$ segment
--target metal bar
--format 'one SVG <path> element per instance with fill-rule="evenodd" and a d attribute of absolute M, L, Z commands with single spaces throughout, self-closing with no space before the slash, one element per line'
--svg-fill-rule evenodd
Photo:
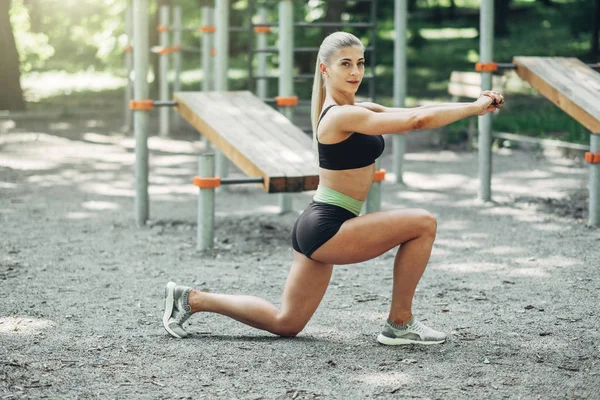
<path fill-rule="evenodd" d="M 600 226 L 600 164 L 589 164 L 589 210 L 588 225 L 596 227 Z M 600 153 L 600 133 L 590 135 L 590 153 Z"/>
<path fill-rule="evenodd" d="M 169 54 L 161 54 L 159 57 L 159 96 L 160 100 L 165 101 L 169 100 L 169 84 L 168 80 L 169 62 Z M 161 109 L 159 121 L 159 135 L 165 137 L 169 135 L 169 121 L 170 111 L 167 109 Z M 169 25 L 169 7 L 164 5 L 160 7 L 159 24 L 165 26 Z M 159 41 L 161 47 L 165 48 L 169 48 L 169 32 L 165 31 L 161 31 Z"/>
<path fill-rule="evenodd" d="M 479 199 L 483 201 L 491 201 L 491 195 L 492 157 L 492 113 L 487 113 L 486 115 L 478 117 L 478 132 L 479 130 L 478 143 L 479 175 L 480 184 L 479 193 Z M 493 58 L 494 22 L 494 0 L 481 2 L 480 15 L 480 62 L 485 63 L 492 62 Z M 484 71 L 481 75 L 481 90 L 489 90 L 492 88 L 492 74 Z"/>
<path fill-rule="evenodd" d="M 366 203 L 366 213 L 372 213 L 381 210 L 381 181 L 377 181 L 373 182 L 367 196 Z M 381 162 L 378 158 L 375 163 L 376 170 L 379 170 Z"/>
<path fill-rule="evenodd" d="M 371 24 L 370 39 L 371 45 L 375 50 L 377 33 L 375 28 L 375 24 L 377 17 L 377 2 L 373 2 L 371 5 Z M 376 83 L 374 78 L 369 83 L 369 97 L 375 100 L 376 96 Z M 376 53 L 377 52 L 373 51 L 370 58 L 370 66 L 371 74 L 375 77 L 376 63 Z"/>
<path fill-rule="evenodd" d="M 173 26 L 175 29 L 173 33 L 173 46 L 177 46 L 181 48 L 182 37 L 180 28 L 182 23 L 182 11 L 181 6 L 175 6 L 173 10 Z M 173 92 L 179 92 L 181 89 L 181 52 L 173 52 L 173 66 L 175 73 L 173 88 Z"/>
<path fill-rule="evenodd" d="M 244 26 L 239 27 L 235 27 L 231 26 L 229 28 L 229 32 L 248 32 L 248 27 L 242 27 Z"/>
<path fill-rule="evenodd" d="M 199 188 L 198 206 L 197 237 L 197 249 L 203 251 L 213 248 L 214 244 L 215 195 L 215 188 Z M 215 157 L 213 153 L 207 153 L 199 156 L 199 177 L 215 177 Z"/>
<path fill-rule="evenodd" d="M 315 75 L 311 74 L 298 74 L 294 76 L 297 79 L 313 79 Z M 374 74 L 367 74 L 363 76 L 363 80 L 368 79 L 373 79 L 376 77 L 372 75 Z"/>
<path fill-rule="evenodd" d="M 160 101 L 154 101 L 153 104 L 154 107 L 171 107 L 176 106 L 179 104 L 175 101 L 171 100 L 162 101 L 158 100 Z"/>
<path fill-rule="evenodd" d="M 259 177 L 256 178 L 227 178 L 221 179 L 221 185 L 242 184 L 263 183 L 265 178 Z"/>
<path fill-rule="evenodd" d="M 229 51 L 229 20 L 230 0 L 215 0 L 216 4 L 215 11 L 216 39 L 215 90 L 224 92 L 228 90 Z M 217 172 L 218 176 L 225 177 L 228 175 L 228 161 L 221 151 L 217 151 L 216 164 Z"/>
<path fill-rule="evenodd" d="M 147 142 L 148 134 L 148 126 L 149 118 L 148 111 L 135 111 L 134 116 L 135 158 L 135 168 L 136 196 L 135 200 L 136 222 L 138 226 L 144 226 L 149 217 L 148 174 L 148 146 Z M 133 15 L 134 47 L 133 51 L 134 57 L 134 100 L 144 100 L 148 98 L 149 86 L 147 81 L 149 52 L 146 50 L 149 48 L 148 37 L 149 32 L 148 25 L 148 0 L 133 0 Z"/>
<path fill-rule="evenodd" d="M 182 33 L 181 29 L 182 21 L 182 10 L 181 6 L 175 6 L 173 9 L 173 28 L 179 28 L 173 31 L 173 46 L 181 48 L 182 38 Z M 177 92 L 181 91 L 182 56 L 181 50 L 173 53 L 173 66 L 175 74 L 174 77 L 173 92 Z M 179 130 L 181 122 L 181 118 L 175 109 L 170 110 L 173 123 L 173 128 L 175 131 Z"/>
<path fill-rule="evenodd" d="M 376 25 L 373 23 L 349 23 L 339 22 L 341 23 L 335 22 L 297 22 L 293 25 L 296 27 L 303 27 L 307 28 L 314 27 L 329 27 L 334 28 L 338 27 L 349 28 L 375 28 Z M 373 4 L 377 4 L 374 1 Z"/>
<path fill-rule="evenodd" d="M 293 50 L 294 46 L 294 27 L 293 4 L 292 0 L 281 0 L 279 4 L 279 39 L 278 43 L 279 53 L 279 89 L 278 87 L 279 96 L 285 97 L 294 96 L 294 80 L 293 76 L 294 72 L 294 54 Z M 292 199 L 290 193 L 279 193 L 280 214 L 286 213 L 292 211 Z M 291 121 L 293 121 L 293 107 L 284 107 L 278 110 Z"/>
<path fill-rule="evenodd" d="M 395 0 L 394 19 L 395 32 L 394 49 L 394 80 L 393 84 L 394 90 L 394 106 L 404 108 L 407 91 L 407 21 L 408 5 L 407 0 Z M 406 143 L 406 139 L 405 135 L 397 134 L 393 136 L 393 171 L 396 183 L 403 183 L 403 171 Z"/>
<path fill-rule="evenodd" d="M 125 89 L 124 98 L 125 120 L 124 126 L 126 132 L 131 132 L 133 124 L 133 112 L 130 108 L 129 104 L 133 97 L 133 82 L 132 78 L 133 62 L 133 51 L 126 51 L 124 54 L 124 58 L 127 82 Z M 126 46 L 133 46 L 133 5 L 132 0 L 127 0 L 127 6 L 125 16 L 125 21 L 127 41 Z"/>
<path fill-rule="evenodd" d="M 257 55 L 257 72 L 259 76 L 266 76 L 267 68 L 267 56 L 264 52 Z M 268 95 L 268 78 L 262 78 L 257 82 L 256 93 L 259 98 L 266 98 Z M 266 47 L 268 43 L 266 34 L 258 34 L 256 37 L 256 50 L 267 48 Z M 267 22 L 267 8 L 261 7 L 258 13 L 258 18 L 259 22 Z M 249 74 L 250 81 L 253 82 L 252 74 Z M 252 62 L 249 63 L 251 66 Z"/>
<path fill-rule="evenodd" d="M 253 75 L 255 47 L 260 47 L 260 43 L 255 43 L 255 34 L 253 24 L 253 20 L 255 13 L 254 0 L 248 0 L 248 4 L 246 13 L 249 15 L 249 23 L 247 28 L 248 38 L 248 60 L 247 64 L 248 78 L 248 91 L 254 92 L 255 90 L 256 82 L 250 78 Z M 262 47 L 266 47 L 265 43 Z M 258 62 L 260 65 L 260 58 Z M 257 35 L 260 37 L 261 35 Z"/>
<path fill-rule="evenodd" d="M 204 32 L 202 35 L 202 51 L 201 62 L 203 74 L 202 87 L 202 91 L 210 91 L 214 88 L 213 67 L 211 49 L 213 48 L 214 34 L 210 32 Z M 205 6 L 202 6 L 202 26 L 209 26 L 213 24 L 214 16 L 214 8 Z"/>
<path fill-rule="evenodd" d="M 373 23 L 360 23 L 328 22 L 297 22 L 292 25 L 298 27 L 312 28 L 321 27 L 329 27 L 334 28 L 338 27 L 351 28 L 374 28 L 377 26 Z M 277 27 L 280 25 L 277 23 L 265 23 L 263 24 L 254 24 L 254 26 L 260 26 Z M 286 1 L 282 0 L 280 1 Z"/>

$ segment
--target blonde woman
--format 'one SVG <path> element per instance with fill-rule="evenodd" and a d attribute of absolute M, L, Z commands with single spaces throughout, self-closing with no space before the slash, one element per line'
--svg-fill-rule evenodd
<path fill-rule="evenodd" d="M 445 334 L 426 326 L 413 316 L 412 303 L 415 290 L 428 262 L 436 234 L 436 219 L 429 212 L 419 209 L 387 210 L 359 216 L 375 173 L 375 161 L 384 151 L 384 141 L 381 135 L 437 128 L 474 115 L 483 115 L 501 107 L 504 98 L 498 93 L 486 90 L 474 103 L 450 103 L 410 109 L 388 108 L 372 103 L 355 103 L 355 95 L 364 76 L 364 47 L 359 39 L 349 33 L 337 32 L 327 37 L 320 46 L 315 73 L 312 102 L 312 120 L 314 141 L 318 151 L 320 183 L 312 202 L 297 220 L 292 233 L 293 260 L 279 308 L 264 299 L 250 296 L 206 293 L 169 282 L 166 289 L 163 324 L 168 333 L 177 338 L 188 336 L 182 324 L 194 313 L 209 312 L 221 314 L 253 327 L 283 336 L 295 336 L 302 331 L 321 302 L 330 281 L 334 265 L 359 263 L 379 256 L 399 245 L 393 265 L 393 284 L 391 305 L 388 318 L 377 341 L 387 345 L 443 343 L 446 339 Z"/>

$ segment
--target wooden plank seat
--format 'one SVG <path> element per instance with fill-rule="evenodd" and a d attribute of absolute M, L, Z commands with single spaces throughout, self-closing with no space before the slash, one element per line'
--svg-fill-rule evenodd
<path fill-rule="evenodd" d="M 600 104 L 598 100 L 600 96 L 600 75 L 576 58 L 552 57 L 514 57 L 513 62 L 517 67 L 517 74 L 534 88 L 590 131 L 590 152 L 586 153 L 585 159 L 589 164 L 589 210 L 588 225 L 593 226 L 600 226 Z"/>
<path fill-rule="evenodd" d="M 514 57 L 513 63 L 517 65 L 517 74 L 556 105 L 595 134 L 600 134 L 600 85 L 600 74 L 581 61 L 575 58 L 555 57 Z"/>
<path fill-rule="evenodd" d="M 312 139 L 282 115 L 248 91 L 233 91 L 231 92 L 179 92 L 174 94 L 178 112 L 242 171 L 248 176 L 263 178 L 263 187 L 268 193 L 293 192 L 316 190 L 318 183 L 318 172 L 312 147 Z"/>

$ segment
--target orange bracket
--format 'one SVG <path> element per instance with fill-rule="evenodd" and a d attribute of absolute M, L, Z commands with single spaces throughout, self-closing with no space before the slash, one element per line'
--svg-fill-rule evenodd
<path fill-rule="evenodd" d="M 206 25 L 208 26 L 202 26 L 198 28 L 199 33 L 200 32 L 207 33 L 215 33 L 216 31 L 216 27 L 211 25 Z"/>
<path fill-rule="evenodd" d="M 585 155 L 585 161 L 591 164 L 600 164 L 600 153 L 596 153 L 586 152 Z"/>
<path fill-rule="evenodd" d="M 284 107 L 291 106 L 297 106 L 298 104 L 298 97 L 296 96 L 291 96 L 287 97 L 277 96 L 279 97 L 275 97 L 276 101 L 276 105 Z"/>
<path fill-rule="evenodd" d="M 157 27 L 157 31 L 162 32 L 167 32 L 169 29 L 169 27 L 165 25 L 158 25 Z"/>
<path fill-rule="evenodd" d="M 374 182 L 381 181 L 385 180 L 386 169 L 380 169 L 375 172 L 373 179 Z"/>
<path fill-rule="evenodd" d="M 196 186 L 200 188 L 216 188 L 220 186 L 221 186 L 221 179 L 218 177 L 194 177 L 194 186 Z"/>
<path fill-rule="evenodd" d="M 264 34 L 269 33 L 271 32 L 271 28 L 268 26 L 255 26 L 254 31 L 258 34 Z"/>
<path fill-rule="evenodd" d="M 172 47 L 156 47 L 152 48 L 152 52 L 156 54 L 162 55 L 166 55 L 171 54 L 175 52 L 180 51 L 180 46 L 174 46 Z"/>
<path fill-rule="evenodd" d="M 125 45 L 127 46 L 124 46 L 123 50 L 125 53 L 132 52 L 133 50 L 133 46 L 129 45 Z"/>
<path fill-rule="evenodd" d="M 130 103 L 130 109 L 132 110 L 139 111 L 143 111 L 152 110 L 154 107 L 154 101 L 152 100 L 131 100 Z"/>
<path fill-rule="evenodd" d="M 475 68 L 476 72 L 494 72 L 498 71 L 498 63 L 494 62 L 490 62 L 492 63 L 476 63 Z"/>
<path fill-rule="evenodd" d="M 180 52 L 181 50 L 181 46 L 179 45 L 175 45 L 170 48 L 172 53 Z"/>
<path fill-rule="evenodd" d="M 210 53 L 212 56 L 216 56 L 217 53 L 216 49 L 212 48 L 214 49 L 211 49 Z"/>

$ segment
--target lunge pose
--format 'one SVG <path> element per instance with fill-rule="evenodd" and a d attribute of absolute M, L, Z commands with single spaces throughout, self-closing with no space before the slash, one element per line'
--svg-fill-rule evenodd
<path fill-rule="evenodd" d="M 239 295 L 207 293 L 169 282 L 166 288 L 163 324 L 168 333 L 177 338 L 188 336 L 183 324 L 194 313 L 213 312 L 235 319 L 250 326 L 283 336 L 295 336 L 306 326 L 325 294 L 335 265 L 358 263 L 375 258 L 399 245 L 393 265 L 393 284 L 391 305 L 388 318 L 377 340 L 387 345 L 443 343 L 446 338 L 445 334 L 426 326 L 413 316 L 412 303 L 415 290 L 428 262 L 436 234 L 436 219 L 429 212 L 419 209 L 402 209 L 381 211 L 359 216 L 373 179 L 376 160 L 384 150 L 383 134 L 404 133 L 415 130 L 438 128 L 467 117 L 485 114 L 503 106 L 503 98 L 498 92 L 486 91 L 473 103 L 448 103 L 408 109 L 389 108 L 373 103 L 355 103 L 355 95 L 364 76 L 364 47 L 359 39 L 349 33 L 337 32 L 325 38 L 320 47 L 315 74 L 312 99 L 312 121 L 314 140 L 318 153 L 320 182 L 313 200 L 298 219 L 292 231 L 293 262 L 284 288 L 280 308 L 259 297 Z"/>

